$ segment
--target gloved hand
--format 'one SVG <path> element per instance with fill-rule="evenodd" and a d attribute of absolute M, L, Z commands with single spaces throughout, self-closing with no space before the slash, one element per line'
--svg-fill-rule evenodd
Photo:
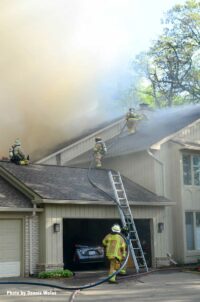
<path fill-rule="evenodd" d="M 123 235 L 124 233 L 125 237 L 127 237 L 129 232 L 128 227 L 123 227 L 121 231 Z"/>

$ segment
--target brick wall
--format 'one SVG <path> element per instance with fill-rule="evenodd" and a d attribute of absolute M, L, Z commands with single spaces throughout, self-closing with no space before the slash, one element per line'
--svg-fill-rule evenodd
<path fill-rule="evenodd" d="M 29 276 L 30 274 L 30 247 L 32 246 L 31 250 L 32 254 L 32 270 L 33 274 L 37 273 L 38 269 L 37 265 L 39 261 L 39 219 L 38 215 L 34 215 L 36 216 L 25 216 L 24 225 L 24 272 L 25 276 Z M 30 243 L 30 220 L 33 222 L 31 222 L 32 230 L 32 240 Z"/>

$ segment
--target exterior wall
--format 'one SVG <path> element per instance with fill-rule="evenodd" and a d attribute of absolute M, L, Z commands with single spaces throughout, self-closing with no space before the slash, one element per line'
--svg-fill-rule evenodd
<path fill-rule="evenodd" d="M 21 261 L 22 265 L 21 270 L 22 276 L 29 276 L 30 272 L 30 252 L 32 249 L 32 272 L 33 274 L 37 272 L 37 264 L 39 260 L 39 216 L 37 215 L 33 217 L 32 216 L 31 214 L 23 213 L 1 213 L 0 211 L 0 219 L 20 219 L 22 222 L 22 249 Z M 32 241 L 30 241 L 30 225 L 32 230 Z M 32 224 L 31 226 L 30 224 L 30 219 L 32 220 Z"/>
<path fill-rule="evenodd" d="M 57 269 L 63 267 L 63 218 L 83 218 L 110 219 L 119 218 L 119 216 L 117 208 L 113 206 L 103 206 L 81 205 L 77 206 L 69 205 L 45 205 L 45 220 L 46 224 L 45 231 L 45 238 L 46 246 L 44 243 L 43 247 L 45 251 L 44 263 L 41 263 L 40 268 L 47 270 Z M 132 207 L 133 214 L 135 219 L 151 219 L 152 251 L 153 266 L 159 266 L 166 262 L 166 255 L 168 251 L 168 229 L 166 221 L 167 221 L 167 210 L 163 207 L 158 207 L 134 206 L 134 208 Z M 163 233 L 158 233 L 157 228 L 159 222 L 163 222 L 165 226 Z M 60 232 L 54 233 L 53 230 L 53 223 L 59 223 L 61 227 Z"/>
<path fill-rule="evenodd" d="M 155 163 L 151 156 L 145 151 L 141 152 L 131 154 L 124 156 L 117 157 L 105 159 L 103 163 L 104 168 L 110 168 L 119 171 L 120 173 L 128 178 L 144 187 L 153 192 L 156 192 L 156 184 L 154 175 L 155 171 Z"/>
<path fill-rule="evenodd" d="M 67 147 L 60 150 L 49 156 L 38 161 L 37 163 L 40 163 L 54 165 L 64 165 L 71 160 L 88 151 L 92 149 L 94 145 L 94 139 L 96 136 L 100 136 L 103 140 L 107 140 L 112 138 L 119 134 L 123 126 L 124 122 L 124 120 L 120 120 L 86 137 L 80 140 L 75 143 L 70 145 Z"/>
<path fill-rule="evenodd" d="M 181 263 L 187 263 L 196 262 L 200 257 L 200 250 L 192 251 L 187 251 L 186 240 L 185 211 L 200 211 L 200 187 L 196 186 L 185 186 L 183 183 L 182 154 L 183 146 L 179 143 L 175 143 L 176 139 L 191 142 L 198 143 L 200 139 L 200 122 L 196 122 L 179 132 L 173 139 L 173 141 L 169 141 L 162 145 L 160 150 L 155 153 L 156 157 L 164 163 L 165 195 L 168 198 L 176 202 L 176 205 L 168 210 L 172 212 L 169 220 L 170 232 L 170 238 L 174 239 L 169 241 L 170 244 L 169 248 L 177 261 Z M 155 176 L 157 180 L 161 177 L 160 173 L 156 170 Z M 156 192 L 158 195 L 159 188 L 158 184 Z M 192 149 L 187 152 L 192 154 Z"/>

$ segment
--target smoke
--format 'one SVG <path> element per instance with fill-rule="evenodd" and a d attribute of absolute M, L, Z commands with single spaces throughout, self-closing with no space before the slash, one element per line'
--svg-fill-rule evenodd
<path fill-rule="evenodd" d="M 104 101 L 102 96 L 99 92 L 104 74 L 114 68 L 120 51 L 120 43 L 124 43 L 117 38 L 115 19 L 110 20 L 113 25 L 110 30 L 100 20 L 104 12 L 103 7 L 95 8 L 92 1 L 36 0 L 2 0 L 0 4 L 0 118 L 1 143 L 0 157 L 8 155 L 8 149 L 16 138 L 20 138 L 24 151 L 34 157 L 37 151 L 41 151 L 40 156 L 46 153 L 48 149 L 60 142 L 66 141 L 90 127 L 95 121 L 95 125 L 103 121 L 105 117 L 103 113 L 99 111 L 99 104 Z M 97 11 L 101 8 L 98 21 L 95 19 Z M 112 35 L 112 43 L 110 40 Z"/>

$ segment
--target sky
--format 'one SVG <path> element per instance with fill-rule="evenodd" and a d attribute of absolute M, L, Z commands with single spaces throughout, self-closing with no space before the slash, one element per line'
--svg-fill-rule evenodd
<path fill-rule="evenodd" d="M 161 19 L 166 11 L 177 3 L 182 4 L 186 1 L 176 0 L 73 0 L 0 0 L 0 7 L 0 129 L 1 133 L 0 156 L 7 156 L 9 147 L 16 138 L 20 138 L 25 151 L 35 158 L 43 156 L 58 144 L 68 140 L 79 134 L 83 131 L 106 120 L 114 118 L 116 113 L 116 106 L 119 114 L 121 110 L 113 99 L 122 84 L 127 85 L 130 72 L 130 63 L 134 56 L 141 51 L 147 50 L 150 45 L 151 40 L 156 38 L 161 32 Z"/>

